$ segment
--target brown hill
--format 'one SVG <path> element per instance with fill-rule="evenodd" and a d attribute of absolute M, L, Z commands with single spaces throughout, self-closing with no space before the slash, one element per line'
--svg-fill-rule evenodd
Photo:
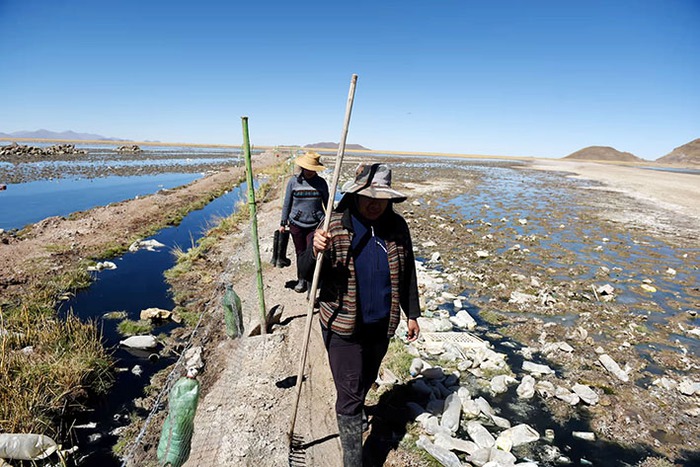
<path fill-rule="evenodd" d="M 308 144 L 303 147 L 312 149 L 314 148 L 319 149 L 338 149 L 339 143 L 327 142 L 320 142 L 318 143 Z M 346 149 L 363 150 L 369 150 L 369 148 L 366 148 L 361 145 L 357 144 L 346 144 Z"/>
<path fill-rule="evenodd" d="M 582 149 L 562 158 L 565 159 L 590 160 L 620 162 L 643 162 L 644 160 L 628 152 L 621 152 L 611 147 L 603 146 L 591 146 Z"/>
<path fill-rule="evenodd" d="M 686 144 L 676 148 L 668 154 L 656 160 L 656 162 L 674 164 L 685 164 L 700 165 L 700 137 Z"/>

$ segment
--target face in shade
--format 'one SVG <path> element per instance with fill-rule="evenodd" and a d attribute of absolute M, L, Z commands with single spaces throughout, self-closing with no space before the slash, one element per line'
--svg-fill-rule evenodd
<path fill-rule="evenodd" d="M 389 204 L 389 199 L 377 199 L 361 195 L 357 195 L 357 210 L 360 216 L 369 221 L 375 221 L 385 212 Z"/>

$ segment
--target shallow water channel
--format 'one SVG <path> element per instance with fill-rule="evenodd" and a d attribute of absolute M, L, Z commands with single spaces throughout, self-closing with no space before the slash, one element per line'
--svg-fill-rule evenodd
<path fill-rule="evenodd" d="M 87 413 L 77 421 L 77 425 L 96 423 L 96 428 L 75 428 L 76 440 L 82 456 L 89 454 L 86 465 L 116 466 L 121 465 L 119 460 L 110 453 L 117 437 L 109 433 L 117 428 L 128 424 L 128 416 L 134 410 L 132 402 L 143 395 L 143 390 L 153 374 L 175 362 L 176 356 L 158 356 L 158 349 L 148 352 L 122 347 L 118 342 L 125 338 L 116 331 L 119 320 L 103 318 L 106 313 L 117 311 L 125 312 L 127 319 L 138 320 L 141 310 L 152 307 L 170 310 L 175 306 L 163 273 L 175 265 L 173 249 L 179 248 L 185 251 L 195 244 L 206 230 L 216 224 L 216 220 L 231 215 L 246 197 L 247 183 L 243 184 L 210 203 L 205 207 L 186 216 L 178 226 L 165 228 L 150 238 L 166 245 L 153 251 L 141 249 L 112 260 L 118 268 L 93 273 L 95 280 L 88 289 L 81 291 L 72 299 L 61 304 L 60 309 L 62 313 L 71 311 L 83 320 L 96 320 L 102 332 L 104 345 L 114 351 L 113 355 L 118 369 L 115 382 L 108 396 L 98 400 L 93 412 Z M 154 327 L 152 334 L 168 333 L 177 325 L 169 322 Z M 132 371 L 136 365 L 143 371 L 137 375 Z"/>

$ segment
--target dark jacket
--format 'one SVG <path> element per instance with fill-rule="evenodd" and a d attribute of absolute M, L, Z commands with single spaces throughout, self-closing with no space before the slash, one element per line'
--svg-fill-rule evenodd
<path fill-rule="evenodd" d="M 333 212 L 330 222 L 331 248 L 325 252 L 320 278 L 321 288 L 319 298 L 320 318 L 323 325 L 339 335 L 348 336 L 353 334 L 357 320 L 357 289 L 354 260 L 351 247 L 354 234 L 349 208 L 341 212 Z M 389 320 L 388 336 L 392 337 L 401 318 L 401 309 L 408 318 L 416 318 L 420 316 L 420 310 L 414 257 L 409 229 L 404 219 L 390 207 L 375 224 L 375 228 L 386 244 L 392 290 Z M 316 261 L 311 245 L 299 258 L 299 271 L 307 280 L 312 280 Z"/>
<path fill-rule="evenodd" d="M 287 184 L 281 218 L 281 225 L 284 226 L 290 223 L 303 228 L 315 228 L 324 217 L 324 206 L 328 203 L 329 191 L 327 183 L 322 177 L 317 175 L 309 179 L 307 179 L 301 174 L 291 177 Z"/>

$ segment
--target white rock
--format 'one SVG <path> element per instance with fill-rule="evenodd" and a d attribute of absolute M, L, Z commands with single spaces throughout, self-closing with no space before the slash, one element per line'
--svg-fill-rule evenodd
<path fill-rule="evenodd" d="M 202 358 L 202 346 L 194 346 L 187 349 L 184 356 L 185 360 L 185 368 L 189 369 L 192 368 L 199 370 L 203 368 L 204 364 Z"/>
<path fill-rule="evenodd" d="M 489 252 L 484 250 L 477 250 L 476 253 L 477 258 L 486 258 L 490 256 Z"/>
<path fill-rule="evenodd" d="M 547 381 L 538 381 L 535 386 L 536 391 L 543 397 L 546 398 L 554 396 L 555 392 L 555 387 L 551 382 Z"/>
<path fill-rule="evenodd" d="M 151 349 L 157 347 L 157 341 L 154 335 L 142 335 L 140 336 L 132 336 L 124 340 L 120 341 L 120 345 L 133 348 L 142 349 Z"/>
<path fill-rule="evenodd" d="M 572 392 L 568 389 L 561 386 L 557 386 L 555 390 L 555 397 L 568 403 L 573 406 L 580 402 L 580 398 L 576 393 Z"/>
<path fill-rule="evenodd" d="M 517 387 L 516 392 L 520 398 L 525 399 L 529 399 L 533 397 L 535 392 L 535 385 L 536 381 L 531 375 L 527 375 L 522 378 L 520 385 Z"/>
<path fill-rule="evenodd" d="M 537 297 L 534 295 L 524 293 L 516 291 L 512 291 L 508 303 L 523 304 L 533 303 L 537 301 Z"/>
<path fill-rule="evenodd" d="M 477 323 L 473 317 L 465 310 L 462 309 L 457 312 L 455 316 L 449 317 L 452 324 L 461 329 L 473 330 L 477 325 Z"/>
<path fill-rule="evenodd" d="M 607 354 L 603 354 L 599 356 L 599 360 L 605 368 L 607 370 L 619 379 L 624 382 L 628 382 L 629 378 L 628 374 L 620 368 L 618 364 Z"/>
<path fill-rule="evenodd" d="M 153 308 L 148 308 L 140 311 L 140 316 L 139 316 L 141 320 L 156 319 L 164 319 L 162 320 L 170 319 L 172 312 L 168 310 L 162 309 L 155 307 L 151 307 Z"/>
<path fill-rule="evenodd" d="M 590 405 L 594 405 L 598 403 L 599 399 L 599 395 L 588 386 L 580 384 L 573 384 L 572 390 L 586 403 Z"/>
<path fill-rule="evenodd" d="M 549 374 L 553 374 L 556 372 L 549 367 L 549 366 L 528 361 L 523 361 L 522 365 L 522 369 L 530 373 L 544 375 Z"/>
<path fill-rule="evenodd" d="M 678 389 L 682 394 L 687 395 L 700 395 L 700 382 L 694 382 L 686 379 L 682 381 L 678 384 Z"/>
<path fill-rule="evenodd" d="M 666 377 L 662 377 L 662 378 L 654 380 L 652 383 L 653 385 L 661 387 L 667 390 L 672 390 L 677 388 L 679 384 L 675 381 L 671 379 Z"/>

